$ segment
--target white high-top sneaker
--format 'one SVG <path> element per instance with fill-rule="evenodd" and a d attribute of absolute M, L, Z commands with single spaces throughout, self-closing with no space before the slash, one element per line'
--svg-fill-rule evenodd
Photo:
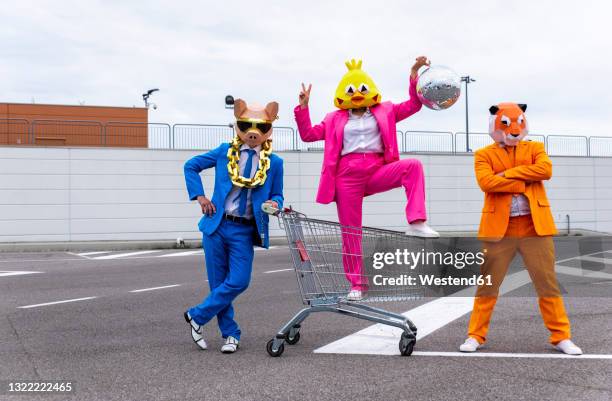
<path fill-rule="evenodd" d="M 568 355 L 582 355 L 582 350 L 577 346 L 569 339 L 565 339 L 567 340 L 563 340 L 555 345 L 555 349 L 559 351 Z"/>
<path fill-rule="evenodd" d="M 439 238 L 439 233 L 434 230 L 428 226 L 426 222 L 420 221 L 422 222 L 417 222 L 409 224 L 408 229 L 405 235 L 426 238 Z"/>

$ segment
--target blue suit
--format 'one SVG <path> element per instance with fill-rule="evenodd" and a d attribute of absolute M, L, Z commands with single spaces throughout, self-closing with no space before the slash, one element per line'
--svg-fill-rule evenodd
<path fill-rule="evenodd" d="M 190 201 L 205 194 L 199 173 L 203 170 L 215 167 L 215 184 L 212 200 L 217 212 L 211 216 L 204 215 L 198 225 L 203 234 L 203 242 L 210 292 L 201 304 L 189 309 L 189 313 L 196 323 L 204 325 L 216 315 L 223 338 L 230 336 L 240 339 L 240 328 L 234 320 L 233 300 L 248 287 L 250 280 L 254 253 L 253 245 L 269 248 L 269 218 L 261 209 L 261 204 L 268 200 L 274 200 L 282 209 L 283 201 L 283 160 L 275 154 L 270 154 L 270 166 L 265 183 L 251 190 L 252 210 L 256 225 L 252 226 L 234 222 L 224 219 L 225 201 L 233 186 L 227 170 L 227 154 L 230 144 L 226 143 L 207 153 L 196 156 L 186 162 L 184 168 L 185 178 Z"/>

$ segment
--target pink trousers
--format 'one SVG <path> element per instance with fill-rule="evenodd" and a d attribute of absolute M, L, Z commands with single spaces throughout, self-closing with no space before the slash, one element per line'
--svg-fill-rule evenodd
<path fill-rule="evenodd" d="M 403 186 L 405 190 L 407 201 L 405 211 L 408 224 L 417 220 L 426 220 L 425 197 L 425 183 L 423 169 L 421 162 L 415 159 L 407 159 L 385 164 L 382 154 L 372 153 L 352 153 L 342 157 L 339 162 L 336 178 L 336 201 L 339 221 L 342 226 L 347 226 L 342 229 L 343 259 L 344 270 L 352 289 L 366 291 L 368 287 L 367 277 L 363 273 L 363 266 L 361 234 L 362 220 L 362 206 L 364 197 Z"/>

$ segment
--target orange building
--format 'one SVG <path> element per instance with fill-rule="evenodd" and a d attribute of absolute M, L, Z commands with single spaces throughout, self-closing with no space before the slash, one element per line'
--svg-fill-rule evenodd
<path fill-rule="evenodd" d="M 78 146 L 142 147 L 148 147 L 148 109 L 139 107 L 122 107 L 88 106 L 6 103 L 0 103 L 0 145 Z"/>

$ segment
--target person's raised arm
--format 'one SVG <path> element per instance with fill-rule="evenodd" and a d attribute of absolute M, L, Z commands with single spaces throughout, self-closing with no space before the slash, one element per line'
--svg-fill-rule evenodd
<path fill-rule="evenodd" d="M 401 103 L 393 105 L 396 122 L 398 122 L 414 114 L 420 110 L 422 106 L 422 104 L 418 98 L 416 88 L 418 76 L 418 70 L 423 66 L 428 66 L 432 63 L 424 56 L 420 56 L 416 58 L 415 64 L 414 64 L 411 69 L 409 92 L 409 99 Z"/>
<path fill-rule="evenodd" d="M 312 86 L 310 83 L 307 89 L 302 82 L 302 89 L 299 95 L 299 105 L 295 107 L 294 112 L 295 120 L 298 128 L 298 132 L 303 142 L 312 142 L 322 140 L 325 138 L 325 127 L 324 122 L 313 126 L 311 122 L 308 105 Z"/>

